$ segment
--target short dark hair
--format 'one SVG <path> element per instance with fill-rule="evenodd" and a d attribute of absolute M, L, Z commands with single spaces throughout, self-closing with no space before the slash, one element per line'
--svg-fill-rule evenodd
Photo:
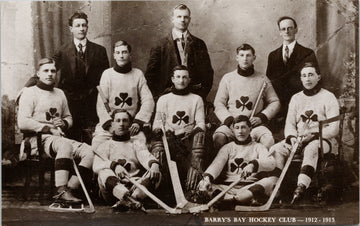
<path fill-rule="evenodd" d="M 73 21 L 76 19 L 85 19 L 87 24 L 88 24 L 88 18 L 86 14 L 84 12 L 80 11 L 76 11 L 69 19 L 69 26 L 72 26 L 73 25 Z"/>
<path fill-rule="evenodd" d="M 132 50 L 132 49 L 131 45 L 127 42 L 124 40 L 120 40 L 114 43 L 116 44 L 113 45 L 113 49 L 114 51 L 116 47 L 121 46 L 126 46 L 130 54 Z"/>
<path fill-rule="evenodd" d="M 248 117 L 244 115 L 241 115 L 237 116 L 234 120 L 234 124 L 237 123 L 244 121 L 245 121 L 248 126 L 251 127 L 251 123 Z"/>
<path fill-rule="evenodd" d="M 127 114 L 129 118 L 130 122 L 132 122 L 133 118 L 129 112 L 127 110 L 123 109 L 116 109 L 112 112 L 111 116 L 113 120 L 115 116 L 117 113 L 122 113 L 122 112 Z"/>
<path fill-rule="evenodd" d="M 180 70 L 185 70 L 189 72 L 189 70 L 188 70 L 187 66 L 183 65 L 178 65 L 174 67 L 172 72 L 172 76 L 174 76 L 175 72 L 175 71 Z M 189 77 L 190 77 L 190 73 L 189 73 Z"/>
<path fill-rule="evenodd" d="M 236 54 L 238 54 L 240 50 L 251 50 L 254 55 L 255 55 L 255 49 L 250 45 L 245 43 L 241 45 L 236 49 Z"/>
<path fill-rule="evenodd" d="M 277 22 L 279 29 L 280 27 L 280 22 L 284 20 L 288 19 L 293 21 L 295 27 L 293 28 L 297 28 L 297 24 L 295 20 L 296 19 L 291 18 L 293 17 L 286 16 L 282 16 L 284 17 L 280 17 Z"/>
<path fill-rule="evenodd" d="M 305 62 L 300 69 L 300 74 L 302 70 L 303 69 L 309 67 L 311 67 L 315 68 L 316 73 L 319 74 L 320 74 L 320 69 L 318 65 L 318 64 L 315 63 L 311 61 L 307 62 Z"/>
<path fill-rule="evenodd" d="M 52 58 L 46 57 L 41 59 L 40 59 L 38 63 L 38 69 L 37 67 L 38 71 L 42 65 L 49 64 L 55 64 L 55 60 Z"/>
<path fill-rule="evenodd" d="M 180 4 L 178 5 L 173 8 L 173 12 L 176 10 L 188 10 L 190 16 L 191 14 L 191 12 L 189 8 L 184 4 Z"/>

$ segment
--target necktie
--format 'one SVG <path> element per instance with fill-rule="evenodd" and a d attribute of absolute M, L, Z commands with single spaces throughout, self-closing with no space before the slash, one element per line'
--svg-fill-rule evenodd
<path fill-rule="evenodd" d="M 184 50 L 185 46 L 185 43 L 184 34 L 182 34 L 181 40 L 181 44 Z"/>
<path fill-rule="evenodd" d="M 284 62 L 287 63 L 289 59 L 290 55 L 289 57 L 289 50 L 288 46 L 285 46 L 285 53 Z"/>
<path fill-rule="evenodd" d="M 79 55 L 81 59 L 84 59 L 84 56 L 83 47 L 81 43 L 80 42 L 78 46 L 79 48 Z"/>

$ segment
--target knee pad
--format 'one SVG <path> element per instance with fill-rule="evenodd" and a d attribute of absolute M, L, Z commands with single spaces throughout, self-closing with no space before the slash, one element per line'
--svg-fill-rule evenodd
<path fill-rule="evenodd" d="M 154 156 L 159 162 L 162 167 L 163 163 L 165 155 L 164 145 L 163 145 L 162 141 L 155 141 L 152 143 L 151 150 L 151 154 L 154 155 Z"/>

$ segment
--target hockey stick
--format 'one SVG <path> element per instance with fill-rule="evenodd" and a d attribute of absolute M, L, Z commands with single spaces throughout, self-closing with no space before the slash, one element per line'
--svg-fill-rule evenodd
<path fill-rule="evenodd" d="M 161 128 L 163 132 L 162 139 L 164 145 L 165 153 L 170 173 L 170 177 L 172 182 L 174 192 L 177 205 L 178 208 L 184 208 L 187 204 L 191 204 L 192 206 L 197 205 L 197 204 L 190 202 L 185 198 L 184 193 L 182 188 L 178 171 L 177 164 L 175 161 L 171 160 L 171 157 L 169 147 L 166 136 L 165 128 L 164 124 L 166 123 L 166 120 L 163 115 L 161 115 L 161 119 L 162 121 L 161 125 L 162 127 Z"/>
<path fill-rule="evenodd" d="M 197 213 L 201 212 L 206 211 L 216 202 L 222 197 L 231 189 L 235 186 L 244 179 L 242 178 L 244 177 L 239 177 L 239 179 L 231 183 L 227 188 L 217 195 L 210 201 L 207 204 L 203 205 L 196 206 L 189 209 L 189 212 L 192 213 Z"/>
<path fill-rule="evenodd" d="M 249 118 L 252 118 L 255 114 L 256 109 L 259 103 L 261 98 L 262 98 L 264 90 L 265 90 L 266 86 L 266 81 L 264 81 L 258 96 L 256 101 L 252 112 Z"/>
<path fill-rule="evenodd" d="M 111 110 L 109 106 L 109 103 L 105 97 L 105 96 L 100 86 L 99 85 L 96 87 L 101 98 L 103 102 L 104 106 L 106 110 L 109 114 L 110 115 Z"/>
<path fill-rule="evenodd" d="M 295 154 L 298 150 L 302 148 L 301 141 L 302 143 L 302 138 L 299 139 L 301 140 L 297 142 L 293 147 L 284 167 L 280 176 L 271 195 L 268 200 L 264 205 L 258 206 L 244 206 L 238 205 L 235 207 L 235 211 L 265 211 L 269 210 L 276 195 L 279 189 L 288 169 Z"/>
<path fill-rule="evenodd" d="M 170 213 L 173 214 L 177 214 L 181 213 L 181 210 L 174 208 L 169 207 L 168 205 L 163 202 L 149 191 L 146 187 L 142 185 L 135 180 L 126 175 L 125 178 L 129 180 L 134 186 L 138 188 L 143 192 L 150 198 L 164 209 Z M 94 152 L 96 156 L 97 156 L 104 161 L 104 158 L 95 151 Z M 131 197 L 130 196 L 130 201 L 134 200 Z"/>
<path fill-rule="evenodd" d="M 73 166 L 75 170 L 75 172 L 78 178 L 82 188 L 85 194 L 87 200 L 89 204 L 89 208 L 84 208 L 84 212 L 89 213 L 94 213 L 95 211 L 95 209 L 90 197 L 87 191 L 84 183 L 81 176 L 77 166 L 74 159 L 72 159 L 73 163 Z"/>

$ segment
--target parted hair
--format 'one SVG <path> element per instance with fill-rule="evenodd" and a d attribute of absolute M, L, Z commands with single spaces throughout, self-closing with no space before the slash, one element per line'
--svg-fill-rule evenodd
<path fill-rule="evenodd" d="M 313 62 L 309 61 L 311 62 L 305 62 L 302 66 L 300 70 L 300 73 L 302 69 L 309 67 L 315 68 L 315 70 L 318 75 L 320 74 L 320 70 L 318 65 L 317 65 Z"/>
<path fill-rule="evenodd" d="M 190 16 L 191 14 L 191 12 L 189 8 L 184 4 L 180 4 L 178 5 L 173 8 L 173 12 L 176 10 L 188 10 Z"/>
<path fill-rule="evenodd" d="M 72 26 L 73 25 L 73 21 L 76 19 L 85 19 L 87 24 L 88 24 L 88 18 L 86 14 L 84 12 L 80 11 L 76 11 L 69 19 L 69 26 Z"/>
<path fill-rule="evenodd" d="M 174 76 L 175 72 L 175 71 L 180 70 L 184 70 L 188 71 L 188 70 L 187 66 L 183 65 L 178 65 L 174 67 L 172 72 L 172 76 Z M 189 72 L 189 76 L 190 78 L 190 74 Z"/>

